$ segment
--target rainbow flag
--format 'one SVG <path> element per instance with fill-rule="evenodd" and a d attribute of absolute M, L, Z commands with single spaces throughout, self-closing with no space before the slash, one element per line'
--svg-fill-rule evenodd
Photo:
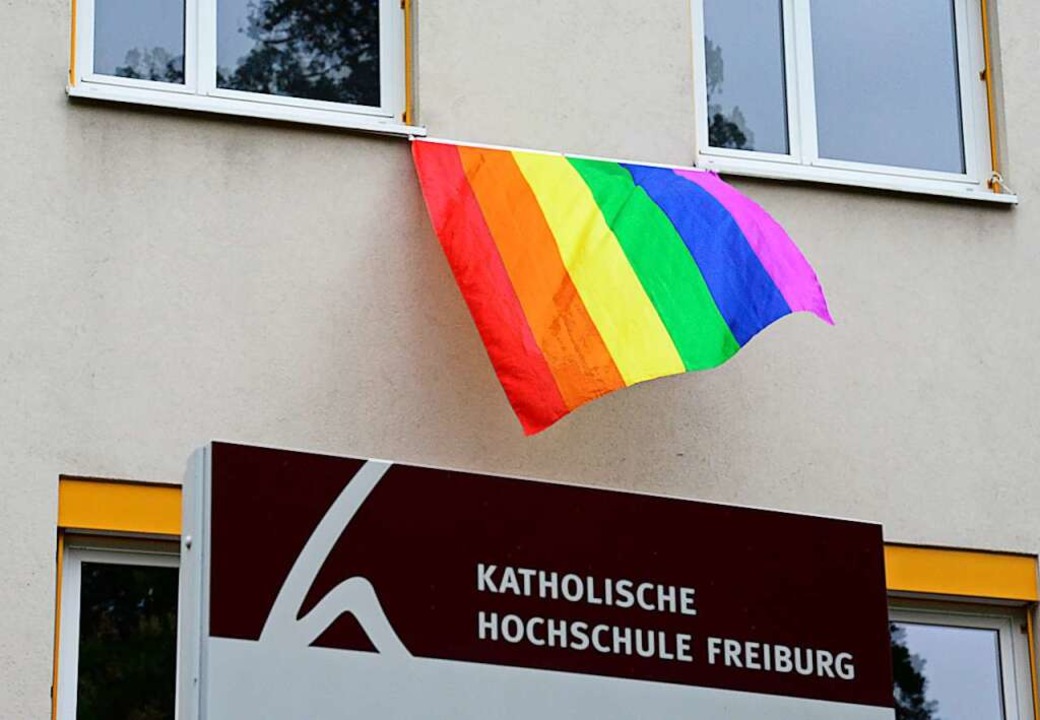
<path fill-rule="evenodd" d="M 579 158 L 547 153 L 486 148 L 417 140 L 411 144 L 421 186 L 432 222 L 509 401 L 528 434 L 540 431 L 580 405 L 615 390 L 659 377 L 718 366 L 732 356 L 763 328 L 791 312 L 808 311 L 833 324 L 816 274 L 782 228 L 757 205 L 711 173 Z"/>

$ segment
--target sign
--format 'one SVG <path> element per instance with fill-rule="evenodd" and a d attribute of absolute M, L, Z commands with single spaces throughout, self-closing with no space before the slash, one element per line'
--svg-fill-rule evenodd
<path fill-rule="evenodd" d="M 676 718 L 882 720 L 894 717 L 881 531 L 878 525 L 382 462 L 215 443 L 199 456 L 198 481 L 186 483 L 182 575 L 182 717 L 216 719 L 450 718 L 456 720 Z"/>

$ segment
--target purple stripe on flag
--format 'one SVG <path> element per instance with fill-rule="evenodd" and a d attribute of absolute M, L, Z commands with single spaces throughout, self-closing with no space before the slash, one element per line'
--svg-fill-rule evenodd
<path fill-rule="evenodd" d="M 821 287 L 812 268 L 781 226 L 754 202 L 721 180 L 713 173 L 701 171 L 675 170 L 676 174 L 696 184 L 709 193 L 731 214 L 770 277 L 793 312 L 804 311 L 811 312 L 830 324 L 834 324 Z"/>

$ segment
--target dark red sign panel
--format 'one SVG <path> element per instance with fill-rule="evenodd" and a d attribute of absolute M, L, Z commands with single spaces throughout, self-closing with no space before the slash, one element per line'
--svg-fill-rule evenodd
<path fill-rule="evenodd" d="M 876 525 L 493 476 L 217 443 L 212 446 L 209 496 L 208 637 L 254 642 L 292 633 L 309 647 L 345 652 L 377 653 L 666 683 L 887 708 L 892 700 L 881 528 Z"/>

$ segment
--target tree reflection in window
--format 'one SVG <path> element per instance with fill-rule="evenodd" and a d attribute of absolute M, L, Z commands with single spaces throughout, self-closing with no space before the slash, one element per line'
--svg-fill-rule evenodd
<path fill-rule="evenodd" d="M 892 622 L 889 627 L 893 666 L 893 691 L 897 720 L 938 720 L 938 701 L 928 700 L 926 696 L 928 681 L 924 673 L 926 661 L 918 655 L 911 652 L 906 643 L 906 630 Z"/>
<path fill-rule="evenodd" d="M 244 91 L 368 106 L 380 106 L 379 0 L 248 0 L 245 27 L 220 28 L 218 43 L 229 46 L 217 49 L 224 64 L 230 46 L 243 44 L 241 39 L 227 33 L 243 34 L 249 42 L 249 49 L 243 56 L 231 58 L 232 68 L 222 64 L 217 70 L 217 87 Z M 219 0 L 233 8 L 243 5 L 246 0 Z"/>
<path fill-rule="evenodd" d="M 709 122 L 709 144 L 713 147 L 754 150 L 754 133 L 748 128 L 744 115 L 739 106 L 734 106 L 727 118 L 720 103 L 712 102 L 713 96 L 718 96 L 721 91 L 724 77 L 724 64 L 721 47 L 705 37 L 707 88 L 707 103 Z"/>
<path fill-rule="evenodd" d="M 176 568 L 85 562 L 82 564 L 77 702 L 76 720 L 173 720 L 175 700 L 177 607 L 178 572 Z"/>
<path fill-rule="evenodd" d="M 184 54 L 174 56 L 162 46 L 149 49 L 133 48 L 127 52 L 122 66 L 116 67 L 114 75 L 122 77 L 180 84 L 184 84 Z"/>
<path fill-rule="evenodd" d="M 93 73 L 97 74 L 175 84 L 184 84 L 185 28 L 185 0 L 96 0 L 93 4 Z"/>

